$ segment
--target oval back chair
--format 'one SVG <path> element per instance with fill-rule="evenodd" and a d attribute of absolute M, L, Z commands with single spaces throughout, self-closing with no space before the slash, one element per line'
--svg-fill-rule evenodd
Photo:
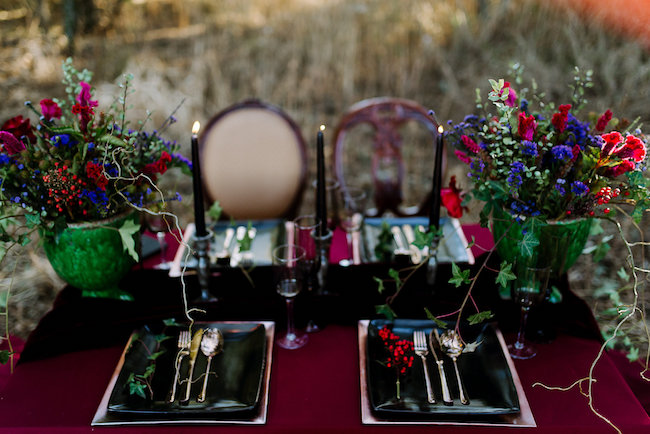
<path fill-rule="evenodd" d="M 364 100 L 352 105 L 342 117 L 336 129 L 334 137 L 334 170 L 341 188 L 345 190 L 347 185 L 356 182 L 349 180 L 344 161 L 346 157 L 346 139 L 352 130 L 363 125 L 369 126 L 371 130 L 372 149 L 369 164 L 375 209 L 367 210 L 367 216 L 380 216 L 387 212 L 400 216 L 426 215 L 429 205 L 433 173 L 435 144 L 438 134 L 438 122 L 427 110 L 415 102 L 405 99 L 386 97 L 378 97 Z M 420 129 L 424 128 L 425 143 L 418 145 L 426 151 L 415 157 L 423 168 L 425 173 L 412 180 L 409 184 L 415 184 L 426 193 L 419 205 L 407 207 L 403 205 L 404 199 L 403 186 L 405 178 L 405 164 L 403 156 L 403 132 L 407 124 L 417 123 Z M 446 155 L 443 147 L 443 174 L 446 167 Z M 355 173 L 358 179 L 362 168 L 356 168 Z"/>
<path fill-rule="evenodd" d="M 301 200 L 307 173 L 307 160 L 305 143 L 299 128 L 291 118 L 276 106 L 256 100 L 246 100 L 225 109 L 210 120 L 200 136 L 202 176 L 207 200 L 219 201 L 225 216 L 241 220 L 288 218 L 295 216 Z"/>

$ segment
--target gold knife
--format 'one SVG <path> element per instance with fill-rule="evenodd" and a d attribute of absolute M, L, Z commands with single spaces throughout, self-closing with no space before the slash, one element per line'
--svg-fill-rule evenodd
<path fill-rule="evenodd" d="M 184 399 L 182 403 L 186 404 L 189 402 L 192 382 L 193 372 L 195 364 L 196 359 L 200 348 L 200 345 L 204 331 L 205 330 L 201 328 L 194 333 L 191 343 L 190 350 L 189 371 L 187 379 L 186 391 Z"/>
<path fill-rule="evenodd" d="M 429 346 L 432 353 L 438 366 L 438 369 L 441 382 L 441 386 L 443 395 L 443 403 L 446 405 L 453 405 L 453 399 L 452 399 L 444 370 L 443 361 L 439 359 L 437 354 L 436 349 L 433 343 L 434 338 L 433 333 L 435 333 L 435 338 L 438 343 L 440 342 L 440 338 L 437 329 L 433 328 L 429 335 Z"/>

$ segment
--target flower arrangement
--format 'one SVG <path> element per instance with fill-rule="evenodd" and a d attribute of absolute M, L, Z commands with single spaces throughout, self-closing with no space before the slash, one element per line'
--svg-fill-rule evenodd
<path fill-rule="evenodd" d="M 190 163 L 178 153 L 179 144 L 167 141 L 160 136 L 175 119 L 171 115 L 160 130 L 148 132 L 144 130 L 144 122 L 136 129 L 129 129 L 125 114 L 127 95 L 131 92 L 129 75 L 121 86 L 121 94 L 107 111 L 99 110 L 98 103 L 93 97 L 90 81 L 92 74 L 86 70 L 79 72 L 72 66 L 72 59 L 63 62 L 63 68 L 67 99 L 42 99 L 38 108 L 29 102 L 25 103 L 39 118 L 34 126 L 30 119 L 17 116 L 5 122 L 0 129 L 0 219 L 24 217 L 27 227 L 58 231 L 72 223 L 105 219 L 122 213 L 133 207 L 142 209 L 161 200 L 162 196 L 154 183 L 171 167 L 189 168 Z M 9 232 L 3 223 L 0 227 L 1 241 L 27 242 L 30 231 Z"/>
<path fill-rule="evenodd" d="M 558 106 L 543 101 L 544 95 L 536 95 L 537 87 L 533 80 L 533 94 L 528 97 L 526 88 L 515 89 L 508 81 L 490 79 L 491 87 L 488 98 L 496 109 L 496 115 L 489 114 L 487 105 L 483 103 L 477 89 L 477 107 L 483 115 L 470 115 L 445 133 L 446 139 L 456 147 L 456 156 L 469 166 L 468 175 L 475 185 L 469 195 L 486 203 L 480 216 L 484 222 L 496 207 L 507 211 L 517 218 L 524 216 L 534 216 L 542 219 L 555 220 L 577 217 L 606 216 L 614 210 L 609 205 L 626 203 L 636 205 L 633 215 L 638 219 L 649 204 L 647 182 L 643 175 L 647 165 L 647 143 L 638 126 L 638 120 L 632 123 L 614 118 L 610 109 L 599 116 L 579 117 L 578 113 L 587 104 L 584 98 L 585 88 L 591 87 L 590 72 L 583 76 L 578 72 L 574 82 L 571 100 Z M 521 78 L 517 76 L 517 83 L 521 84 Z"/>

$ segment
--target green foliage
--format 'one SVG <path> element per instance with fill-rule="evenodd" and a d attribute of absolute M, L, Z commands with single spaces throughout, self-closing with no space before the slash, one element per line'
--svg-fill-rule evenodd
<path fill-rule="evenodd" d="M 253 222 L 249 221 L 247 227 L 247 229 L 244 235 L 241 240 L 238 241 L 239 245 L 239 250 L 242 252 L 251 250 L 252 240 L 250 236 L 250 232 L 252 228 L 252 223 Z"/>
<path fill-rule="evenodd" d="M 7 364 L 10 358 L 10 352 L 7 350 L 0 350 L 0 364 Z"/>
<path fill-rule="evenodd" d="M 223 209 L 220 204 L 219 201 L 215 201 L 210 207 L 208 211 L 208 214 L 210 218 L 214 221 L 219 221 L 221 217 L 223 210 Z"/>
<path fill-rule="evenodd" d="M 402 282 L 398 270 L 391 268 L 388 271 L 389 276 L 394 280 L 396 287 L 396 288 L 400 288 L 402 286 Z"/>
<path fill-rule="evenodd" d="M 517 279 L 515 275 L 512 271 L 512 264 L 505 261 L 502 261 L 500 265 L 500 269 L 496 279 L 496 283 L 502 287 L 507 287 L 509 281 Z"/>
<path fill-rule="evenodd" d="M 441 320 L 436 317 L 430 312 L 428 308 L 424 308 L 427 318 L 435 323 L 438 327 L 443 329 L 447 329 L 447 323 Z"/>
<path fill-rule="evenodd" d="M 375 312 L 380 315 L 382 315 L 386 317 L 386 319 L 391 320 L 396 319 L 397 315 L 391 307 L 387 304 L 382 304 L 384 305 L 376 305 L 375 308 Z"/>
<path fill-rule="evenodd" d="M 468 319 L 469 324 L 472 325 L 479 324 L 485 321 L 494 317 L 494 314 L 489 310 L 480 312 L 477 313 L 469 316 Z"/>
<path fill-rule="evenodd" d="M 126 219 L 123 223 L 118 230 L 122 241 L 123 247 L 136 262 L 138 261 L 138 256 L 137 252 L 135 248 L 135 242 L 134 235 L 138 233 L 140 229 L 140 224 L 135 222 L 131 219 Z"/>
<path fill-rule="evenodd" d="M 378 236 L 378 242 L 374 249 L 374 253 L 377 260 L 384 262 L 389 262 L 393 254 L 393 238 L 390 227 L 389 223 L 387 221 L 383 220 L 381 224 L 380 232 Z"/>
<path fill-rule="evenodd" d="M 470 273 L 470 269 L 462 270 L 456 263 L 452 263 L 452 276 L 448 282 L 455 285 L 457 288 L 465 284 L 469 284 L 471 282 L 469 278 Z"/>
<path fill-rule="evenodd" d="M 376 283 L 377 281 L 378 286 L 377 290 L 380 294 L 384 292 L 385 291 L 385 287 L 383 279 L 381 279 L 375 276 L 373 276 L 373 279 Z"/>

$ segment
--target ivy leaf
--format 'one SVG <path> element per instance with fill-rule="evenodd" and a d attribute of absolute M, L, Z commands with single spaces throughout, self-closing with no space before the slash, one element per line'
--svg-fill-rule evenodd
<path fill-rule="evenodd" d="M 151 364 L 147 366 L 143 374 L 142 373 L 142 378 L 146 379 L 152 376 L 154 373 L 156 369 L 155 365 L 153 364 Z"/>
<path fill-rule="evenodd" d="M 449 280 L 448 283 L 454 284 L 457 288 L 464 284 L 469 284 L 470 282 L 469 276 L 470 272 L 470 269 L 462 270 L 457 264 L 452 262 L 452 276 Z"/>
<path fill-rule="evenodd" d="M 8 363 L 10 356 L 10 354 L 8 350 L 0 350 L 0 364 L 2 364 L 3 365 Z"/>
<path fill-rule="evenodd" d="M 170 318 L 163 320 L 163 324 L 168 327 L 175 326 L 181 326 L 181 324 L 174 318 Z"/>
<path fill-rule="evenodd" d="M 512 264 L 507 262 L 508 261 L 503 261 L 500 266 L 500 269 L 495 282 L 504 288 L 508 286 L 508 281 L 517 279 L 515 275 L 512 271 Z"/>
<path fill-rule="evenodd" d="M 214 221 L 218 221 L 220 219 L 223 209 L 220 204 L 219 201 L 215 201 L 210 207 L 208 211 L 208 214 L 210 218 Z"/>
<path fill-rule="evenodd" d="M 525 257 L 531 257 L 534 252 L 536 247 L 540 244 L 539 240 L 532 229 L 524 234 L 522 239 L 519 244 L 521 254 Z"/>
<path fill-rule="evenodd" d="M 129 386 L 129 394 L 132 395 L 136 395 L 144 399 L 146 399 L 145 390 L 146 386 L 145 385 L 141 383 L 136 381 L 128 382 Z"/>
<path fill-rule="evenodd" d="M 469 316 L 468 319 L 470 325 L 480 324 L 486 320 L 491 318 L 495 316 L 494 315 L 490 310 L 486 311 L 483 311 Z"/>
<path fill-rule="evenodd" d="M 36 213 L 34 214 L 25 214 L 25 220 L 27 227 L 31 228 L 37 226 L 41 223 L 41 219 L 40 214 Z"/>
<path fill-rule="evenodd" d="M 631 347 L 633 348 L 630 348 L 628 354 L 626 355 L 627 359 L 631 362 L 634 362 L 638 360 L 639 358 L 639 349 L 635 347 Z"/>
<path fill-rule="evenodd" d="M 172 337 L 165 334 L 157 334 L 159 335 L 154 335 L 154 340 L 158 343 L 164 342 Z"/>
<path fill-rule="evenodd" d="M 436 231 L 425 232 L 421 231 L 419 227 L 415 229 L 415 240 L 411 244 L 421 250 L 432 245 L 433 241 L 437 234 Z"/>
<path fill-rule="evenodd" d="M 164 349 L 163 351 L 159 351 L 151 354 L 148 358 L 150 360 L 155 360 L 163 354 L 165 353 Z"/>
<path fill-rule="evenodd" d="M 377 314 L 384 315 L 387 319 L 392 321 L 392 320 L 396 318 L 397 316 L 396 314 L 388 304 L 384 304 L 382 305 L 377 305 L 375 306 L 375 310 Z"/>
<path fill-rule="evenodd" d="M 630 278 L 629 274 L 628 274 L 626 269 L 623 267 L 621 267 L 617 272 L 617 276 L 622 280 L 626 282 L 628 282 Z"/>
<path fill-rule="evenodd" d="M 593 260 L 594 262 L 598 262 L 602 260 L 607 254 L 611 248 L 610 244 L 606 242 L 602 242 L 597 245 L 597 246 L 593 253 Z"/>
<path fill-rule="evenodd" d="M 138 259 L 138 255 L 135 249 L 135 241 L 133 235 L 139 232 L 140 228 L 139 224 L 130 219 L 127 219 L 118 230 L 121 238 L 122 242 L 124 248 L 137 263 Z"/>
<path fill-rule="evenodd" d="M 373 276 L 373 280 L 378 283 L 378 287 L 377 289 L 380 294 L 384 292 L 385 289 L 384 282 L 383 280 L 375 276 Z"/>
<path fill-rule="evenodd" d="M 430 312 L 428 308 L 424 308 L 427 318 L 435 323 L 438 327 L 443 329 L 447 329 L 447 323 L 441 320 L 436 317 Z"/>
<path fill-rule="evenodd" d="M 388 272 L 389 276 L 395 281 L 396 287 L 400 287 L 402 282 L 401 281 L 399 274 L 399 271 L 396 270 L 392 268 L 390 268 Z"/>
<path fill-rule="evenodd" d="M 470 249 L 475 246 L 476 242 L 475 237 L 476 236 L 472 235 L 471 240 L 468 244 L 467 247 L 467 249 Z"/>

